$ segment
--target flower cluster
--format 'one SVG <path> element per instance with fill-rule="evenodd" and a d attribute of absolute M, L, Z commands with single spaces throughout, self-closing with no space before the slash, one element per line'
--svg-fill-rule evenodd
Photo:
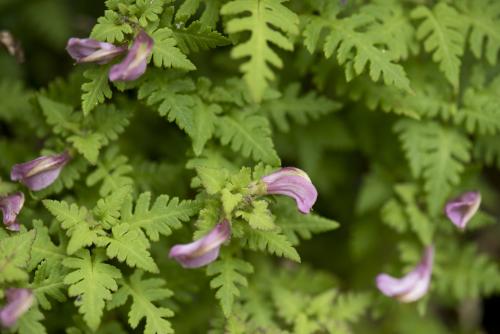
<path fill-rule="evenodd" d="M 383 294 L 397 299 L 402 302 L 412 302 L 417 300 L 424 296 L 428 290 L 431 281 L 434 253 L 434 246 L 430 245 L 425 248 L 424 253 L 421 260 L 413 270 L 400 279 L 395 278 L 387 274 L 379 274 L 376 278 L 376 284 L 378 288 Z M 467 224 L 477 211 L 480 205 L 481 200 L 481 196 L 479 192 L 466 192 L 458 197 L 449 201 L 445 207 L 445 212 L 449 220 L 461 230 L 465 229 Z"/>
<path fill-rule="evenodd" d="M 142 29 L 136 36 L 128 52 L 126 46 L 116 46 L 112 44 L 98 41 L 93 39 L 85 38 L 86 39 L 69 38 L 66 49 L 70 56 L 78 63 L 91 63 L 104 64 L 108 63 L 116 57 L 126 52 L 128 53 L 121 62 L 112 66 L 109 72 L 109 79 L 112 81 L 133 81 L 140 77 L 146 70 L 148 58 L 151 54 L 154 42 L 152 38 Z"/>
<path fill-rule="evenodd" d="M 303 213 L 309 213 L 317 198 L 317 191 L 307 174 L 303 171 L 297 168 L 291 167 L 286 167 L 262 178 L 258 184 L 253 184 L 249 186 L 254 195 L 271 195 L 275 194 L 289 196 L 295 200 L 299 211 Z M 231 228 L 229 220 L 224 218 L 221 223 L 217 224 L 207 235 L 193 242 L 187 244 L 175 245 L 170 251 L 169 256 L 177 261 L 185 268 L 197 268 L 208 264 L 212 262 L 218 257 L 220 246 L 226 242 L 230 237 L 231 233 Z"/>

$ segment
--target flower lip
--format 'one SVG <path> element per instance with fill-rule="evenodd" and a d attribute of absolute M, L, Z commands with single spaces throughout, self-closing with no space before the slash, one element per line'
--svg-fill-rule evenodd
<path fill-rule="evenodd" d="M 378 289 L 387 296 L 395 298 L 402 302 L 412 302 L 418 300 L 426 294 L 429 288 L 432 271 L 434 252 L 434 246 L 427 246 L 421 261 L 415 268 L 415 269 L 401 278 L 395 278 L 386 274 L 379 274 L 376 278 L 376 284 Z"/>
<path fill-rule="evenodd" d="M 470 191 L 464 193 L 457 197 L 447 202 L 445 208 L 445 212 L 447 216 L 451 221 L 455 225 L 461 230 L 465 229 L 467 224 L 476 213 L 480 207 L 481 199 L 481 194 L 477 191 Z"/>
<path fill-rule="evenodd" d="M 7 303 L 4 307 L 0 309 L 0 321 L 3 327 L 11 327 L 15 325 L 20 316 L 24 314 L 32 305 L 34 301 L 34 297 L 32 291 L 28 289 L 22 288 L 10 288 L 6 290 Z"/>
<path fill-rule="evenodd" d="M 112 81 L 132 81 L 137 79 L 145 72 L 147 65 L 147 59 L 152 52 L 154 41 L 143 29 L 137 35 L 133 43 L 126 56 L 122 62 L 112 66 L 109 73 L 109 79 Z"/>
<path fill-rule="evenodd" d="M 19 231 L 19 224 L 16 223 L 17 216 L 21 210 L 24 204 L 25 198 L 23 192 L 17 192 L 0 198 L 0 210 L 3 214 L 3 222 L 7 227 L 7 229 L 14 231 Z"/>
<path fill-rule="evenodd" d="M 83 39 L 75 38 L 69 38 L 66 49 L 70 56 L 78 63 L 84 63 L 95 62 L 99 64 L 105 64 L 107 63 L 120 54 L 125 52 L 126 48 L 122 46 L 116 46 L 110 43 L 102 42 L 92 39 L 87 38 Z"/>
<path fill-rule="evenodd" d="M 187 244 L 180 244 L 172 247 L 169 253 L 169 257 L 174 259 L 180 263 L 185 268 L 198 268 L 214 261 L 219 255 L 220 246 L 229 239 L 231 232 L 230 224 L 226 219 L 224 221 L 218 224 L 205 236 L 197 240 Z"/>
<path fill-rule="evenodd" d="M 62 169 L 69 161 L 70 157 L 68 151 L 61 154 L 48 156 L 42 156 L 31 161 L 14 165 L 11 170 L 11 181 L 18 181 L 24 184 L 33 191 L 37 191 L 46 188 L 56 180 Z"/>
<path fill-rule="evenodd" d="M 317 199 L 318 194 L 308 175 L 303 170 L 293 167 L 285 167 L 260 179 L 265 183 L 265 194 L 278 194 L 288 196 L 294 198 L 297 204 L 298 209 L 303 213 L 309 213 Z"/>

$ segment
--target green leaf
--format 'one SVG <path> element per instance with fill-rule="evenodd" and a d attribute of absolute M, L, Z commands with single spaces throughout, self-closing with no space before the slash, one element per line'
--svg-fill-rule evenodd
<path fill-rule="evenodd" d="M 176 47 L 177 42 L 173 35 L 172 31 L 168 28 L 163 28 L 155 31 L 151 36 L 154 40 L 153 53 L 153 61 L 155 66 L 160 67 L 171 68 L 169 67 L 185 70 L 195 70 L 196 68 L 194 64 Z"/>
<path fill-rule="evenodd" d="M 308 123 L 309 119 L 315 120 L 326 114 L 339 110 L 341 106 L 340 104 L 324 97 L 318 95 L 313 91 L 301 96 L 299 95 L 300 91 L 300 86 L 297 82 L 286 87 L 284 94 L 280 98 L 267 101 L 264 102 L 262 107 L 281 131 L 288 132 L 290 128 L 288 118 L 299 124 L 304 125 Z"/>
<path fill-rule="evenodd" d="M 67 140 L 72 143 L 76 150 L 84 156 L 90 163 L 96 165 L 100 149 L 104 145 L 105 139 L 101 134 L 97 133 L 90 133 L 85 135 L 78 135 L 70 136 Z"/>
<path fill-rule="evenodd" d="M 231 216 L 234 209 L 241 203 L 243 199 L 243 195 L 239 193 L 232 193 L 229 189 L 225 188 L 221 191 L 221 199 L 223 208 L 226 215 L 227 216 Z"/>
<path fill-rule="evenodd" d="M 347 81 L 350 81 L 355 74 L 359 75 L 367 69 L 371 79 L 376 82 L 382 78 L 385 85 L 391 85 L 405 91 L 411 92 L 410 83 L 402 66 L 396 63 L 396 56 L 380 47 L 380 45 L 387 45 L 387 41 L 380 41 L 376 39 L 371 35 L 365 32 L 370 30 L 372 18 L 364 14 L 356 14 L 342 19 L 327 17 L 322 17 L 314 16 L 309 18 L 307 25 L 303 32 L 306 45 L 312 54 L 319 37 L 324 29 L 328 30 L 323 49 L 325 56 L 328 58 L 336 52 L 338 64 L 346 66 L 345 70 Z"/>
<path fill-rule="evenodd" d="M 53 101 L 45 96 L 39 95 L 38 97 L 38 101 L 47 121 L 47 123 L 53 126 L 54 133 L 59 134 L 65 135 L 73 133 L 80 133 L 80 126 L 81 118 L 77 114 L 73 112 L 73 106 Z"/>
<path fill-rule="evenodd" d="M 26 281 L 29 277 L 26 271 L 32 252 L 32 248 L 35 238 L 35 231 L 31 231 L 17 234 L 0 240 L 0 283 L 5 283 L 17 281 Z"/>
<path fill-rule="evenodd" d="M 163 11 L 163 7 L 165 0 L 137 0 L 134 6 L 130 7 L 133 12 L 138 12 L 141 14 L 137 15 L 138 17 L 139 23 L 143 28 L 147 27 L 148 23 L 155 22 L 159 20 L 159 16 Z"/>
<path fill-rule="evenodd" d="M 240 112 L 236 113 L 231 116 L 224 116 L 220 118 L 216 134 L 220 139 L 222 144 L 225 145 L 231 144 L 232 151 L 240 151 L 244 157 L 251 157 L 256 161 L 261 161 L 276 166 L 280 165 L 280 160 L 275 150 L 271 137 L 271 131 L 269 123 L 265 117 L 258 115 Z"/>
<path fill-rule="evenodd" d="M 247 287 L 248 283 L 244 275 L 252 273 L 253 269 L 252 265 L 245 261 L 227 256 L 220 256 L 218 260 L 210 264 L 207 268 L 207 274 L 210 276 L 215 276 L 210 283 L 210 287 L 213 289 L 217 289 L 215 296 L 220 302 L 224 315 L 228 318 L 232 313 L 233 305 L 236 297 L 240 296 L 240 287 Z"/>
<path fill-rule="evenodd" d="M 296 262 L 301 262 L 300 257 L 296 250 L 286 236 L 276 231 L 264 231 L 249 229 L 245 229 L 245 241 L 249 249 L 255 250 L 266 251 L 271 254 L 274 254 L 281 257 L 285 257 Z"/>
<path fill-rule="evenodd" d="M 112 92 L 108 80 L 108 76 L 109 66 L 100 66 L 88 70 L 84 72 L 84 77 L 90 80 L 82 85 L 82 110 L 84 115 L 88 115 L 92 110 L 100 104 L 104 102 L 106 98 L 109 99 L 112 97 Z"/>
<path fill-rule="evenodd" d="M 423 176 L 425 183 L 424 187 L 427 193 L 427 205 L 430 213 L 434 216 L 441 212 L 444 202 L 449 195 L 452 186 L 458 184 L 460 180 L 460 174 L 463 172 L 465 163 L 470 162 L 470 154 L 471 144 L 468 138 L 456 131 L 451 129 L 445 128 L 434 122 L 419 122 L 408 120 L 402 120 L 395 124 L 395 129 L 398 133 L 411 168 L 415 177 Z"/>
<path fill-rule="evenodd" d="M 105 229 L 109 229 L 115 225 L 119 222 L 120 212 L 123 204 L 128 198 L 131 194 L 132 190 L 129 186 L 125 186 L 118 189 L 103 199 L 104 198 L 99 199 L 96 205 L 92 211 L 95 219 L 101 223 Z"/>
<path fill-rule="evenodd" d="M 500 4 L 494 0 L 485 0 L 467 1 L 463 1 L 457 1 L 457 5 L 465 15 L 461 15 L 461 19 L 468 23 L 470 27 L 469 41 L 471 50 L 475 57 L 479 59 L 484 56 L 491 65 L 497 65 L 498 53 L 500 49 L 500 32 L 498 28 L 500 24 Z"/>
<path fill-rule="evenodd" d="M 126 262 L 127 266 L 140 268 L 150 272 L 156 273 L 160 272 L 150 253 L 148 250 L 150 246 L 148 240 L 140 229 L 133 229 L 127 224 L 120 224 L 112 227 L 112 237 L 101 237 L 98 242 L 100 247 L 106 247 L 106 253 L 108 257 L 116 259 L 121 262 Z"/>
<path fill-rule="evenodd" d="M 112 43 L 117 42 L 121 42 L 125 39 L 125 34 L 130 34 L 133 32 L 132 27 L 121 18 L 121 15 L 111 10 L 106 10 L 103 17 L 98 18 L 97 23 L 92 30 L 91 37 L 100 40 L 106 41 Z"/>
<path fill-rule="evenodd" d="M 62 227 L 70 238 L 67 248 L 67 253 L 71 255 L 80 249 L 91 245 L 97 241 L 97 233 L 90 224 L 88 219 L 89 211 L 84 207 L 79 207 L 74 203 L 70 205 L 66 202 L 62 201 L 48 200 L 44 200 L 43 204 L 56 219 L 56 220 L 60 222 Z"/>
<path fill-rule="evenodd" d="M 439 2 L 431 11 L 429 8 L 422 6 L 417 7 L 410 15 L 416 19 L 424 19 L 417 31 L 417 38 L 424 41 L 424 47 L 426 51 L 433 54 L 433 60 L 439 63 L 440 69 L 455 89 L 458 89 L 461 61 L 460 57 L 463 55 L 465 39 L 463 19 L 454 8 L 445 3 Z"/>
<path fill-rule="evenodd" d="M 125 203 L 122 209 L 121 216 L 122 224 L 127 223 L 132 228 L 142 229 L 151 240 L 155 241 L 159 240 L 160 234 L 167 236 L 171 234 L 173 229 L 177 229 L 181 227 L 181 223 L 189 220 L 191 216 L 197 213 L 199 209 L 198 204 L 193 201 L 181 201 L 177 198 L 170 199 L 167 195 L 162 195 L 156 198 L 150 209 L 151 193 L 145 192 L 140 195 L 134 209 L 132 200 Z"/>
<path fill-rule="evenodd" d="M 171 323 L 165 318 L 172 317 L 174 313 L 169 308 L 156 306 L 154 302 L 163 300 L 172 296 L 172 292 L 164 287 L 165 281 L 160 278 L 156 278 L 142 279 L 143 274 L 140 270 L 136 270 L 130 277 L 130 281 L 122 281 L 120 288 L 115 294 L 112 301 L 109 303 L 110 308 L 116 307 L 125 304 L 129 296 L 132 298 L 132 304 L 128 316 L 131 327 L 135 329 L 144 317 L 146 321 L 144 332 L 146 334 L 163 334 L 174 333 Z"/>
<path fill-rule="evenodd" d="M 36 306 L 32 306 L 27 312 L 20 317 L 17 324 L 18 328 L 17 332 L 20 334 L 46 334 L 47 332 L 45 328 L 41 322 L 44 318 L 44 316 Z"/>
<path fill-rule="evenodd" d="M 128 159 L 122 155 L 118 155 L 118 150 L 116 147 L 112 147 L 106 151 L 102 159 L 99 160 L 97 164 L 97 168 L 87 176 L 86 182 L 87 186 L 93 186 L 99 182 L 103 181 L 99 191 L 100 196 L 106 196 L 112 192 L 127 186 L 129 186 L 134 182 L 128 174 L 132 172 L 132 167 L 127 163 Z"/>
<path fill-rule="evenodd" d="M 50 237 L 48 228 L 44 226 L 43 222 L 39 220 L 34 220 L 33 225 L 36 236 L 32 248 L 33 251 L 29 263 L 29 269 L 31 270 L 37 267 L 40 262 L 44 261 L 44 262 L 48 268 L 56 267 L 60 265 L 61 261 L 65 258 L 66 254 L 64 249 L 64 245 L 60 245 L 56 246 L 52 241 Z"/>
<path fill-rule="evenodd" d="M 101 253 L 96 253 L 92 258 L 88 250 L 83 250 L 75 257 L 67 258 L 63 261 L 63 265 L 74 270 L 65 277 L 64 283 L 70 286 L 68 290 L 69 296 L 74 297 L 81 296 L 74 302 L 78 308 L 88 326 L 94 331 L 97 329 L 100 323 L 106 300 L 111 300 L 112 297 L 111 292 L 117 290 L 116 279 L 120 278 L 121 274 L 119 270 L 111 265 L 102 262 L 107 258 Z"/>
<path fill-rule="evenodd" d="M 64 277 L 64 272 L 58 263 L 59 267 L 49 267 L 46 262 L 42 262 L 38 267 L 34 277 L 33 282 L 29 285 L 35 295 L 37 301 L 43 309 L 48 310 L 52 308 L 50 301 L 47 297 L 49 296 L 61 303 L 66 301 L 66 296 L 63 290 L 65 290 L 66 286 L 63 281 Z"/>
<path fill-rule="evenodd" d="M 276 229 L 276 225 L 274 223 L 274 218 L 268 208 L 268 202 L 261 200 L 255 200 L 251 203 L 253 207 L 251 212 L 237 211 L 236 215 L 244 218 L 249 224 L 253 229 L 264 230 L 272 230 Z"/>
<path fill-rule="evenodd" d="M 221 9 L 221 15 L 244 15 L 244 16 L 231 19 L 226 26 L 226 30 L 230 35 L 246 31 L 250 31 L 250 38 L 245 42 L 234 47 L 231 53 L 232 58 L 237 59 L 249 57 L 249 60 L 243 63 L 240 68 L 253 98 L 257 103 L 261 101 L 269 81 L 274 80 L 274 74 L 270 65 L 279 68 L 283 68 L 283 62 L 275 51 L 271 48 L 271 44 L 288 51 L 293 50 L 293 44 L 285 34 L 298 34 L 298 16 L 282 4 L 285 0 L 258 0 L 252 1 L 238 0 L 227 2 Z"/>
<path fill-rule="evenodd" d="M 215 30 L 213 30 L 198 21 L 195 21 L 189 25 L 189 27 L 176 30 L 173 31 L 173 35 L 177 42 L 178 47 L 183 53 L 188 54 L 191 52 L 197 52 L 204 51 L 216 48 L 220 46 L 225 46 L 230 44 L 229 40 L 221 34 Z"/>
<path fill-rule="evenodd" d="M 306 215 L 302 214 L 298 211 L 295 203 L 286 199 L 277 199 L 277 205 L 272 209 L 276 216 L 276 223 L 287 238 L 293 245 L 297 245 L 299 242 L 299 236 L 303 239 L 311 239 L 313 233 L 320 233 L 333 230 L 339 227 L 339 223 L 333 220 L 327 219 L 314 214 L 308 214 Z"/>
<path fill-rule="evenodd" d="M 201 99 L 196 99 L 194 110 L 194 121 L 193 128 L 188 133 L 192 139 L 193 150 L 196 155 L 200 155 L 203 151 L 204 148 L 207 141 L 211 139 L 215 131 L 215 126 L 218 119 L 216 115 L 217 114 L 221 113 L 222 109 L 219 105 L 215 104 L 206 104 L 201 101 Z"/>
<path fill-rule="evenodd" d="M 213 195 L 220 192 L 224 187 L 228 179 L 229 175 L 228 170 L 221 168 L 215 168 L 203 166 L 197 166 L 195 169 L 203 187 L 204 187 L 208 194 Z"/>

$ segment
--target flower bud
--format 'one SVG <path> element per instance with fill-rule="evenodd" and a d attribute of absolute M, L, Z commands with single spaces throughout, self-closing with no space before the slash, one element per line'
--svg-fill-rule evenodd
<path fill-rule="evenodd" d="M 89 63 L 94 62 L 100 64 L 105 64 L 107 63 L 117 56 L 126 51 L 125 47 L 118 46 L 108 43 L 102 42 L 92 39 L 69 38 L 66 49 L 70 56 L 78 63 Z"/>
<path fill-rule="evenodd" d="M 379 274 L 376 279 L 376 285 L 381 292 L 387 296 L 395 298 L 402 302 L 412 302 L 417 300 L 424 296 L 428 290 L 432 272 L 434 249 L 432 245 L 425 249 L 423 257 L 421 261 L 414 270 L 403 277 L 399 279 L 386 274 Z"/>
<path fill-rule="evenodd" d="M 307 174 L 303 171 L 297 168 L 291 167 L 285 167 L 269 175 L 263 177 L 262 180 L 265 185 L 265 194 L 278 194 L 288 196 L 294 198 L 297 204 L 299 210 L 303 213 L 309 213 L 317 198 L 317 191 Z"/>
<path fill-rule="evenodd" d="M 466 225 L 475 214 L 478 210 L 481 202 L 481 196 L 479 192 L 473 191 L 471 192 L 467 192 L 463 194 L 458 197 L 447 202 L 445 209 L 446 215 L 452 222 L 455 225 L 460 229 L 465 229 Z"/>
<path fill-rule="evenodd" d="M 3 222 L 9 230 L 15 231 L 19 231 L 19 225 L 16 221 L 17 216 L 21 210 L 24 204 L 25 199 L 23 192 L 17 192 L 7 196 L 0 197 L 0 211 L 2 211 L 3 217 Z"/>
<path fill-rule="evenodd" d="M 147 59 L 152 51 L 154 40 L 143 30 L 141 30 L 136 37 L 131 48 L 129 50 L 127 55 L 122 62 L 111 67 L 109 74 L 109 79 L 112 81 L 132 81 L 140 77 L 145 72 L 147 65 Z"/>
<path fill-rule="evenodd" d="M 61 154 L 49 156 L 42 156 L 29 162 L 13 165 L 11 172 L 11 181 L 18 181 L 25 185 L 33 191 L 37 191 L 45 188 L 52 184 L 58 177 L 63 167 L 67 164 L 70 159 L 69 153 L 65 152 Z"/>
<path fill-rule="evenodd" d="M 219 255 L 220 246 L 229 239 L 231 232 L 229 221 L 225 220 L 217 225 L 205 236 L 191 243 L 176 245 L 170 250 L 169 257 L 174 259 L 178 262 L 185 268 L 197 268 L 208 264 L 214 261 Z"/>
<path fill-rule="evenodd" d="M 5 306 L 0 309 L 0 321 L 3 327 L 12 327 L 16 323 L 20 316 L 24 314 L 33 304 L 34 298 L 32 291 L 28 289 L 22 288 L 9 288 L 6 292 L 7 302 Z"/>

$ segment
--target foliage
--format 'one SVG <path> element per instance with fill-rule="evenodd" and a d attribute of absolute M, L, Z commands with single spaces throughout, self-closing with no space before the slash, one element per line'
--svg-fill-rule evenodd
<path fill-rule="evenodd" d="M 0 45 L 0 197 L 21 190 L 26 200 L 17 218 L 19 232 L 0 227 L 0 308 L 6 306 L 6 288 L 29 288 L 34 294 L 34 303 L 8 331 L 22 333 L 292 333 L 473 333 L 496 331 L 488 327 L 491 308 L 483 299 L 499 297 L 500 271 L 498 260 L 498 174 L 500 167 L 500 3 L 495 0 L 418 1 L 410 0 L 188 0 L 26 1 L 0 0 L 1 31 L 10 31 L 25 53 L 25 63 L 20 63 Z M 105 64 L 75 64 L 63 47 L 70 37 L 87 38 L 130 48 L 141 29 L 155 41 L 144 74 L 134 81 L 110 82 L 109 70 L 126 56 L 120 55 Z M 429 244 L 436 250 L 429 292 L 421 301 L 405 306 L 382 295 L 373 282 L 379 272 L 400 277 L 414 269 Z M 221 245 L 216 259 L 201 270 L 184 268 L 168 255 L 173 246 L 201 239 L 225 220 L 230 227 L 230 237 Z M 21 183 L 9 181 L 12 165 L 64 151 L 71 157 L 54 183 L 41 191 L 30 191 Z M 271 190 L 262 178 L 288 165 L 305 171 L 319 194 L 311 213 L 299 213 L 295 199 Z M 445 204 L 451 199 L 473 189 L 482 193 L 481 207 L 462 232 L 446 217 Z M 288 194 L 301 195 L 299 184 L 289 184 Z"/>

